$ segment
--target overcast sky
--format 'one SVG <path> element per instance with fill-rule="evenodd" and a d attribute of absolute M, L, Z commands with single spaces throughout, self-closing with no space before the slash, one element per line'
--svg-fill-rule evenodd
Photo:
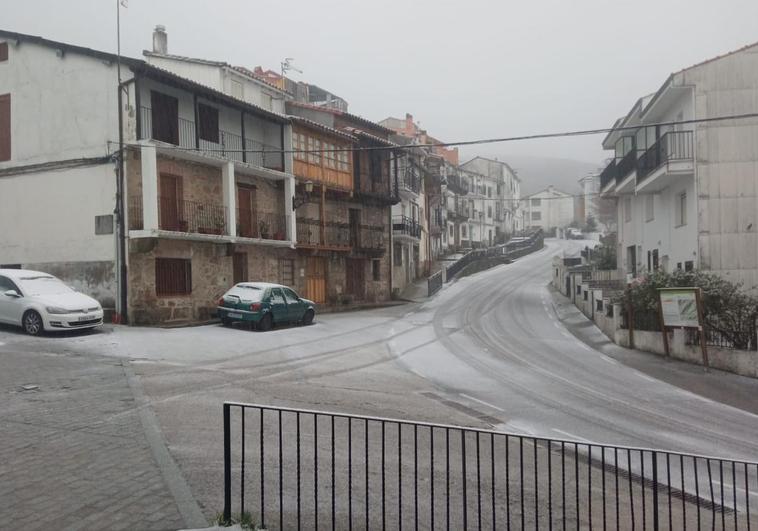
<path fill-rule="evenodd" d="M 433 136 L 450 141 L 604 127 L 628 111 L 638 96 L 656 91 L 671 72 L 758 40 L 758 0 L 638 0 L 634 3 L 603 0 L 434 0 L 322 1 L 290 0 L 128 0 L 128 8 L 122 10 L 122 53 L 137 57 L 151 45 L 151 34 L 156 23 L 167 26 L 169 53 L 221 60 L 250 67 L 260 65 L 277 70 L 283 57 L 292 57 L 305 74 L 292 76 L 320 85 L 349 100 L 351 112 L 376 120 L 411 113 Z M 115 0 L 25 0 L 3 11 L 1 28 L 115 52 Z M 598 164 L 606 156 L 600 147 L 600 136 L 583 138 L 515 143 L 464 149 L 464 155 L 565 157 Z"/>

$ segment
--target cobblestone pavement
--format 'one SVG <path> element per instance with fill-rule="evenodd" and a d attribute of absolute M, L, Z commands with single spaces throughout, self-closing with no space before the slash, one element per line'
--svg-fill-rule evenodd
<path fill-rule="evenodd" d="M 0 351 L 0 392 L 2 397 L 0 411 L 0 529 L 177 529 L 183 527 L 183 521 L 148 445 L 121 360 L 87 355 L 20 352 L 8 351 L 7 347 Z"/>

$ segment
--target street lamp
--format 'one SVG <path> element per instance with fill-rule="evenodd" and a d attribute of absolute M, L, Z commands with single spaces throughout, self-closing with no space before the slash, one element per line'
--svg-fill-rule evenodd
<path fill-rule="evenodd" d="M 313 181 L 307 180 L 304 184 L 304 193 L 302 193 L 300 197 L 294 196 L 292 198 L 292 210 L 295 210 L 301 206 L 309 202 L 311 194 L 313 190 Z"/>

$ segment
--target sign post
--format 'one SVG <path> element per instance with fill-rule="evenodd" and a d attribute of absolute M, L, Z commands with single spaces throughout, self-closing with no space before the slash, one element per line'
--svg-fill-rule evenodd
<path fill-rule="evenodd" d="M 669 348 L 667 332 L 669 328 L 697 329 L 699 337 L 703 359 L 704 368 L 709 368 L 709 363 L 704 333 L 702 300 L 700 288 L 689 287 L 681 288 L 659 288 L 659 304 L 661 324 L 666 353 L 669 354 Z"/>

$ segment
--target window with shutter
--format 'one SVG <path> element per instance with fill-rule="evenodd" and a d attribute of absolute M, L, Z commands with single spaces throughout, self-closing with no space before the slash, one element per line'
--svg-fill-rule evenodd
<path fill-rule="evenodd" d="M 3 42 L 1 43 L 0 44 L 0 62 L 4 62 L 8 60 L 8 44 L 7 42 Z"/>

